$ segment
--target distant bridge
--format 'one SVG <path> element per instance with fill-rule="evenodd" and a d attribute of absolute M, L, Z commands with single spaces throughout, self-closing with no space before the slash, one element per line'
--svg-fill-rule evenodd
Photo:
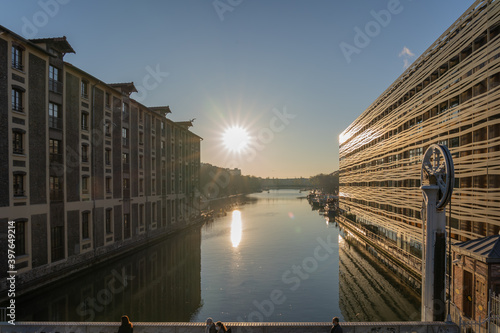
<path fill-rule="evenodd" d="M 293 184 L 274 184 L 276 185 L 271 185 L 263 187 L 263 190 L 272 189 L 304 189 L 308 190 L 312 189 L 312 186 L 308 186 Z"/>

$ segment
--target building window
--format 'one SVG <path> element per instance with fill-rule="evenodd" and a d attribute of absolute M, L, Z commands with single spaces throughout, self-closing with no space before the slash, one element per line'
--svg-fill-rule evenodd
<path fill-rule="evenodd" d="M 156 210 L 156 204 L 154 201 L 152 204 L 152 213 L 151 211 L 152 221 L 155 222 L 156 220 L 156 215 L 157 217 Z"/>
<path fill-rule="evenodd" d="M 139 225 L 142 226 L 144 225 L 144 205 L 142 204 L 140 205 L 139 206 Z"/>
<path fill-rule="evenodd" d="M 58 129 L 62 129 L 62 114 L 58 111 L 60 111 L 59 105 L 54 103 L 49 103 L 49 127 L 52 128 Z"/>
<path fill-rule="evenodd" d="M 112 209 L 107 209 L 106 212 L 105 218 L 105 222 L 106 234 L 111 234 L 112 232 Z"/>
<path fill-rule="evenodd" d="M 49 139 L 49 158 L 50 162 L 62 163 L 63 158 L 61 150 L 61 140 Z"/>
<path fill-rule="evenodd" d="M 15 238 L 15 244 L 16 256 L 21 256 L 26 254 L 27 253 L 26 248 L 26 221 L 16 221 L 15 224 L 16 237 Z"/>
<path fill-rule="evenodd" d="M 156 160 L 153 156 L 152 161 L 151 169 L 154 171 L 155 170 L 156 162 Z"/>
<path fill-rule="evenodd" d="M 62 201 L 63 199 L 63 194 L 62 177 L 52 176 L 50 176 L 49 179 L 50 201 Z"/>
<path fill-rule="evenodd" d="M 51 254 L 52 262 L 64 259 L 64 227 L 60 226 L 56 227 L 52 227 L 51 243 Z"/>
<path fill-rule="evenodd" d="M 19 130 L 14 129 L 13 132 L 13 153 L 16 154 L 22 154 L 24 153 L 23 144 L 23 132 Z"/>
<path fill-rule="evenodd" d="M 144 136 L 143 132 L 139 132 L 139 144 L 142 145 L 143 145 L 144 141 Z"/>
<path fill-rule="evenodd" d="M 123 118 L 126 119 L 128 118 L 129 114 L 129 105 L 127 103 L 123 103 L 123 109 L 122 107 L 123 114 Z"/>
<path fill-rule="evenodd" d="M 83 80 L 81 82 L 81 97 L 85 99 L 88 99 L 88 87 L 89 83 L 87 81 Z"/>
<path fill-rule="evenodd" d="M 143 120 L 143 111 L 141 110 L 139 110 L 139 120 L 142 124 Z"/>
<path fill-rule="evenodd" d="M 13 184 L 14 196 L 16 197 L 20 197 L 24 196 L 25 193 L 24 188 L 24 180 L 25 174 L 21 173 L 17 173 L 13 175 Z"/>
<path fill-rule="evenodd" d="M 127 153 L 122 153 L 122 163 L 124 164 L 128 164 L 129 162 L 129 154 Z"/>
<path fill-rule="evenodd" d="M 20 46 L 14 45 L 12 47 L 12 67 L 14 68 L 22 71 L 23 69 L 23 50 Z"/>
<path fill-rule="evenodd" d="M 111 125 L 109 121 L 106 121 L 104 125 L 104 128 L 105 134 L 108 138 L 109 137 L 111 136 Z"/>
<path fill-rule="evenodd" d="M 143 169 L 143 159 L 144 161 L 143 155 L 139 155 L 139 168 L 142 169 Z"/>
<path fill-rule="evenodd" d="M 89 239 L 89 212 L 82 212 L 82 239 Z"/>
<path fill-rule="evenodd" d="M 130 238 L 131 234 L 130 229 L 130 214 L 124 214 L 124 237 L 125 239 Z"/>
<path fill-rule="evenodd" d="M 105 107 L 109 109 L 111 105 L 111 97 L 110 93 L 106 92 L 105 95 Z"/>
<path fill-rule="evenodd" d="M 60 82 L 59 69 L 51 65 L 49 67 L 49 90 L 53 92 L 60 93 L 62 93 L 62 83 Z"/>
<path fill-rule="evenodd" d="M 153 193 L 156 192 L 156 180 L 154 179 L 152 179 L 152 191 Z"/>
<path fill-rule="evenodd" d="M 152 136 L 151 147 L 154 151 L 155 148 L 155 136 Z"/>
<path fill-rule="evenodd" d="M 23 112 L 23 91 L 19 89 L 13 88 L 12 91 L 12 108 L 14 111 Z"/>
<path fill-rule="evenodd" d="M 144 186 L 144 179 L 140 179 L 139 182 L 139 192 L 143 192 Z"/>
<path fill-rule="evenodd" d="M 126 128 L 122 128 L 122 145 L 126 147 L 127 145 L 128 147 L 128 129 Z"/>
<path fill-rule="evenodd" d="M 123 178 L 123 188 L 125 189 L 129 189 L 129 179 L 127 178 Z"/>
<path fill-rule="evenodd" d="M 111 177 L 107 177 L 106 180 L 106 193 L 112 193 L 112 179 Z"/>
<path fill-rule="evenodd" d="M 82 144 L 81 149 L 82 162 L 88 162 L 88 145 L 86 144 Z"/>
<path fill-rule="evenodd" d="M 90 128 L 88 126 L 89 114 L 85 112 L 82 112 L 81 117 L 81 129 L 86 131 Z"/>
<path fill-rule="evenodd" d="M 163 141 L 161 141 L 161 152 L 162 156 L 166 156 L 165 142 Z"/>
<path fill-rule="evenodd" d="M 89 177 L 88 175 L 84 175 L 83 177 L 82 175 L 82 186 L 81 184 L 82 189 L 82 193 L 87 194 L 89 189 L 88 186 L 89 181 Z"/>
<path fill-rule="evenodd" d="M 111 151 L 110 149 L 106 149 L 105 152 L 105 164 L 107 165 L 111 165 Z"/>

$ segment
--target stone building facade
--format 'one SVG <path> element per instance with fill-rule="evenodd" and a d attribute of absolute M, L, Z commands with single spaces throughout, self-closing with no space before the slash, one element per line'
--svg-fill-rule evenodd
<path fill-rule="evenodd" d="M 165 117 L 171 112 L 169 107 L 148 107 L 129 97 L 136 89 L 133 83 L 108 84 L 64 61 L 64 54 L 75 52 L 65 37 L 28 40 L 0 26 L 0 175 L 0 254 L 7 259 L 9 221 L 15 221 L 15 268 L 19 287 L 27 290 L 36 285 L 56 279 L 121 252 L 159 238 L 177 229 L 186 227 L 199 216 L 199 203 L 200 137 L 189 131 L 192 122 L 175 122 Z M 0 263 L 1 276 L 13 268 L 3 259 Z M 0 292 L 5 291 L 6 285 L 1 283 Z"/>

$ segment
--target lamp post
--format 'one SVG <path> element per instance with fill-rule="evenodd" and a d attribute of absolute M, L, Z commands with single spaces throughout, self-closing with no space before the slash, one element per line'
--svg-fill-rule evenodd
<path fill-rule="evenodd" d="M 428 148 L 423 157 L 421 172 L 421 188 L 424 200 L 423 233 L 424 255 L 422 280 L 422 321 L 444 321 L 446 316 L 445 282 L 446 276 L 446 217 L 444 209 L 450 200 L 453 191 L 454 177 L 454 168 L 451 154 L 446 146 L 434 144 Z"/>

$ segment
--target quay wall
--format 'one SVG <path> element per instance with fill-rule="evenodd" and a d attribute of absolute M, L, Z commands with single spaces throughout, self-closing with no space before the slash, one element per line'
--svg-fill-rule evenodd
<path fill-rule="evenodd" d="M 459 328 L 455 323 L 432 322 L 351 322 L 349 323 L 341 323 L 344 333 L 459 333 Z M 4 323 L 0 324 L 0 333 L 30 333 L 35 332 L 56 333 L 115 333 L 118 331 L 119 323 L 100 322 L 93 323 L 85 322 L 18 322 L 15 326 Z M 331 328 L 331 323 L 325 322 L 269 322 L 265 323 L 257 322 L 231 322 L 226 325 L 231 328 L 233 333 L 299 333 L 297 332 L 322 333 L 329 332 Z M 199 333 L 204 331 L 205 327 L 205 323 L 134 323 L 134 333 Z"/>

